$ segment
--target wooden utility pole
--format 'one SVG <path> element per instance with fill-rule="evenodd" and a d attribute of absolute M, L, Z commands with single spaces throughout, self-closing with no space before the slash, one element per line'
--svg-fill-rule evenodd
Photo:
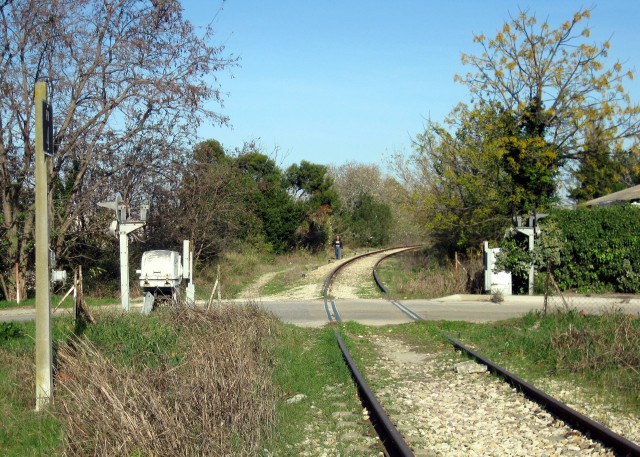
<path fill-rule="evenodd" d="M 49 134 L 51 120 L 49 106 L 47 100 L 47 85 L 45 81 L 37 81 L 35 87 L 35 178 L 36 184 L 35 207 L 36 294 L 36 353 L 35 357 L 36 369 L 36 412 L 47 406 L 52 395 L 52 358 L 49 255 L 50 236 L 48 212 L 48 195 L 47 170 L 45 152 L 45 135 Z M 53 138 L 48 138 L 50 143 Z"/>

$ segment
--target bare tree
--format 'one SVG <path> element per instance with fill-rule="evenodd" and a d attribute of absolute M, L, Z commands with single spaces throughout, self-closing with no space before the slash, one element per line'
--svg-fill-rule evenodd
<path fill-rule="evenodd" d="M 0 0 L 0 195 L 5 263 L 2 279 L 5 296 L 12 297 L 11 277 L 7 272 L 18 262 L 23 277 L 28 267 L 33 239 L 33 187 L 34 121 L 33 93 L 36 80 L 48 78 L 54 107 L 55 149 L 49 165 L 50 190 L 52 197 L 51 216 L 55 222 L 53 245 L 58 253 L 64 253 L 66 236 L 87 222 L 86 214 L 111 191 L 126 186 L 129 193 L 140 192 L 140 177 L 162 172 L 171 173 L 183 162 L 186 145 L 194 138 L 196 129 L 202 122 L 225 123 L 227 119 L 206 107 L 206 101 L 223 102 L 215 74 L 236 64 L 234 56 L 225 56 L 223 47 L 213 45 L 213 29 L 196 30 L 184 17 L 179 0 L 54 0 L 47 2 L 32 0 Z"/>
<path fill-rule="evenodd" d="M 254 187 L 248 184 L 249 178 L 244 175 L 234 159 L 226 154 L 221 144 L 215 140 L 208 140 L 197 145 L 194 151 L 195 166 L 184 174 L 179 194 L 179 209 L 182 219 L 176 226 L 184 236 L 188 236 L 194 242 L 194 255 L 197 260 L 207 260 L 217 255 L 239 239 L 245 238 L 249 233 L 257 233 L 260 223 L 255 214 Z"/>
<path fill-rule="evenodd" d="M 413 242 L 420 237 L 418 228 L 414 220 L 416 207 L 409 207 L 409 196 L 413 189 L 407 181 L 399 182 L 396 176 L 405 171 L 409 172 L 410 167 L 397 167 L 393 163 L 391 167 L 397 175 L 393 176 L 383 173 L 378 165 L 350 162 L 338 167 L 330 167 L 329 173 L 340 196 L 343 210 L 349 213 L 353 213 L 357 206 L 362 204 L 364 198 L 371 197 L 376 204 L 383 204 L 388 206 L 392 213 L 393 225 L 390 231 L 391 240 L 396 243 L 403 242 Z"/>
<path fill-rule="evenodd" d="M 378 165 L 372 164 L 362 164 L 353 162 L 349 162 L 338 167 L 334 166 L 330 167 L 329 172 L 334 181 L 334 184 L 342 200 L 343 205 L 346 210 L 351 211 L 362 194 L 367 194 L 379 201 L 385 201 L 386 194 L 385 191 L 386 183 L 391 179 L 383 175 Z"/>

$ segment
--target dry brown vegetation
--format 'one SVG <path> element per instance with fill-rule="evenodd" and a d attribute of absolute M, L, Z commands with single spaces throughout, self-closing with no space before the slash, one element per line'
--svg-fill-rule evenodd
<path fill-rule="evenodd" d="M 483 269 L 482 258 L 477 256 L 459 260 L 457 268 L 454 262 L 443 260 L 439 261 L 420 252 L 415 252 L 402 257 L 403 262 L 398 262 L 397 266 L 406 273 L 396 275 L 390 284 L 394 284 L 398 295 L 425 298 L 433 298 L 456 294 L 477 293 L 481 290 L 482 284 L 480 280 Z"/>
<path fill-rule="evenodd" d="M 271 380 L 272 355 L 267 343 L 274 330 L 275 320 L 254 306 L 233 306 L 227 305 L 209 312 L 180 306 L 167 310 L 166 317 L 176 327 L 180 357 L 168 357 L 158 366 L 131 366 L 115 363 L 86 338 L 81 337 L 60 348 L 58 352 L 59 367 L 58 374 L 59 391 L 56 398 L 55 413 L 64 426 L 64 454 L 104 456 L 127 455 L 159 456 L 228 455 L 255 455 L 262 439 L 272 429 L 275 416 L 276 392 Z"/>
<path fill-rule="evenodd" d="M 558 329 L 552 339 L 552 345 L 558 356 L 558 364 L 565 367 L 574 372 L 582 372 L 588 370 L 602 370 L 616 368 L 633 371 L 637 374 L 640 370 L 640 328 L 637 324 L 637 317 L 619 312 L 606 313 L 601 321 L 604 325 L 600 328 L 570 326 L 561 333 Z"/>

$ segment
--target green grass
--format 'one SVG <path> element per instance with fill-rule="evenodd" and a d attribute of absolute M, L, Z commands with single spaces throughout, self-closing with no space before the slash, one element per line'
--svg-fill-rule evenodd
<path fill-rule="evenodd" d="M 358 287 L 356 291 L 356 295 L 360 298 L 364 299 L 375 298 L 379 298 L 384 296 L 382 292 L 376 286 L 366 285 L 364 286 Z"/>
<path fill-rule="evenodd" d="M 450 335 L 473 347 L 482 354 L 535 385 L 549 379 L 580 386 L 594 398 L 625 414 L 640 415 L 640 399 L 637 388 L 640 378 L 640 319 L 613 311 L 600 316 L 585 315 L 575 312 L 548 314 L 530 313 L 520 318 L 491 323 L 476 323 L 440 321 L 425 321 L 382 327 L 370 327 L 352 322 L 317 329 L 301 328 L 285 324 L 277 325 L 274 335 L 273 381 L 279 394 L 272 433 L 263 442 L 264 455 L 296 455 L 308 433 L 304 428 L 319 423 L 337 433 L 332 413 L 343 408 L 357 411 L 360 407 L 349 372 L 343 361 L 334 337 L 334 329 L 338 328 L 357 363 L 370 364 L 377 358 L 376 350 L 370 340 L 371 335 L 381 334 L 402 340 L 424 352 L 454 352 L 444 335 Z M 52 415 L 34 413 L 33 351 L 35 327 L 33 322 L 0 324 L 0 410 L 3 420 L 0 436 L 1 455 L 58 455 L 61 447 L 61 427 Z M 98 325 L 87 327 L 85 334 L 118 366 L 130 367 L 143 366 L 155 367 L 178 366 L 181 361 L 180 332 L 159 312 L 145 315 L 97 312 Z M 74 323 L 68 318 L 53 319 L 54 346 L 70 337 Z M 326 386 L 341 385 L 337 397 L 328 402 Z M 285 401 L 297 394 L 307 395 L 302 402 L 289 404 Z M 366 431 L 367 423 L 361 423 L 362 432 Z M 335 406 L 335 401 L 347 406 Z"/>
<path fill-rule="evenodd" d="M 405 284 L 410 280 L 409 272 L 405 271 L 398 257 L 394 256 L 379 264 L 376 270 L 378 276 L 384 286 L 389 290 L 390 294 L 397 296 L 399 292 L 398 285 Z M 415 293 L 411 293 L 407 292 L 406 298 L 414 298 Z"/>
<path fill-rule="evenodd" d="M 274 381 L 283 394 L 277 408 L 278 432 L 265 447 L 274 455 L 296 455 L 296 445 L 302 441 L 305 436 L 305 426 L 312 421 L 320 421 L 326 429 L 335 431 L 336 424 L 331 415 L 341 408 L 334 406 L 336 402 L 345 404 L 347 409 L 358 411 L 361 407 L 354 390 L 350 373 L 343 360 L 334 335 L 334 327 L 326 327 L 322 329 L 305 329 L 286 324 L 279 336 L 277 354 L 278 363 L 275 368 Z M 330 385 L 344 385 L 344 389 L 328 402 L 326 388 Z M 285 400 L 297 394 L 303 394 L 307 397 L 299 403 L 288 404 Z M 368 429 L 364 421 L 361 425 L 363 433 Z"/>
<path fill-rule="evenodd" d="M 291 288 L 291 285 L 302 278 L 303 272 L 310 270 L 305 261 L 304 263 L 288 264 L 283 265 L 277 273 L 261 288 L 260 293 L 262 295 L 273 295 L 281 293 Z"/>
<path fill-rule="evenodd" d="M 98 325 L 88 326 L 84 333 L 103 353 L 119 366 L 131 366 L 144 365 L 150 367 L 158 367 L 167 364 L 171 366 L 177 365 L 181 359 L 178 344 L 179 335 L 175 327 L 171 325 L 158 311 L 147 316 L 136 313 L 125 314 L 119 313 L 102 313 L 97 316 Z"/>
<path fill-rule="evenodd" d="M 93 307 L 118 304 L 120 303 L 119 298 L 103 297 L 96 297 L 84 296 L 88 306 Z M 18 304 L 16 301 L 0 301 L 0 309 L 25 308 L 35 308 L 35 298 L 30 298 L 23 300 Z M 60 301 L 63 297 L 63 295 L 52 295 L 50 301 L 52 310 L 59 306 L 59 308 L 73 308 L 73 296 L 71 295 L 65 298 L 65 299 L 60 305 Z"/>
<path fill-rule="evenodd" d="M 281 293 L 288 289 L 288 284 L 284 281 L 282 276 L 275 276 L 274 278 L 261 288 L 260 293 L 262 295 L 273 295 Z"/>
<path fill-rule="evenodd" d="M 4 324 L 0 329 L 0 415 L 3 419 L 0 429 L 0 447 L 3 456 L 23 456 L 58 455 L 61 441 L 61 430 L 58 421 L 46 412 L 39 413 L 34 411 L 35 406 L 34 355 L 35 326 L 34 322 Z M 55 341 L 61 341 L 73 326 L 69 319 L 55 319 L 52 324 L 52 336 Z"/>

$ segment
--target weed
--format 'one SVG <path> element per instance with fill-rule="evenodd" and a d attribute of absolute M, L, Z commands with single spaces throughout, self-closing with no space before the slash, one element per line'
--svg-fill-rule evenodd
<path fill-rule="evenodd" d="M 478 275 L 482 270 L 482 260 L 474 257 L 460 262 L 457 269 L 452 261 L 433 258 L 427 255 L 422 251 L 412 251 L 392 258 L 382 263 L 378 270 L 382 281 L 393 296 L 407 298 L 433 298 L 462 293 L 478 293 Z"/>
<path fill-rule="evenodd" d="M 23 330 L 19 326 L 12 322 L 2 322 L 0 325 L 0 340 L 7 340 L 20 337 L 24 335 Z"/>
<path fill-rule="evenodd" d="M 118 320 L 126 323 L 114 326 L 125 331 L 93 333 L 98 342 L 93 342 L 86 337 L 73 340 L 59 348 L 59 392 L 55 415 L 64 425 L 64 453 L 72 455 L 128 455 L 134 453 L 146 455 L 255 455 L 263 438 L 273 428 L 275 396 L 270 374 L 271 358 L 268 341 L 276 321 L 253 306 L 239 307 L 223 306 L 209 313 L 178 306 L 157 314 L 156 325 L 140 326 L 141 321 L 131 315 L 121 316 Z M 120 336 L 142 347 L 123 358 L 126 363 L 118 366 L 107 355 Z M 141 337 L 133 337 L 133 327 L 138 327 Z M 159 325 L 163 330 L 153 330 Z"/>
<path fill-rule="evenodd" d="M 571 311 L 572 319 L 568 326 L 556 329 L 556 333 L 552 337 L 552 346 L 556 353 L 556 364 L 564 369 L 574 372 L 597 371 L 604 371 L 613 369 L 628 370 L 640 373 L 640 326 L 637 318 L 618 311 L 605 313 L 596 320 L 590 317 Z"/>

